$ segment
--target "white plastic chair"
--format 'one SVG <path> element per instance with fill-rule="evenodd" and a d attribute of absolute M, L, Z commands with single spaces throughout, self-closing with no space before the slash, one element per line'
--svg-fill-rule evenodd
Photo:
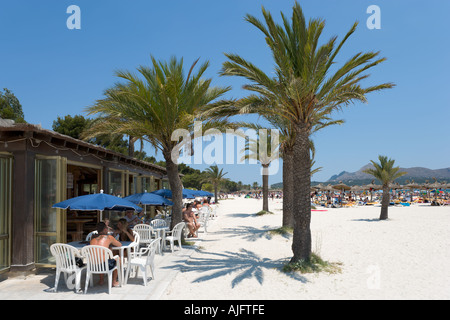
<path fill-rule="evenodd" d="M 157 209 L 156 210 L 157 214 L 154 219 L 161 219 L 165 214 L 161 211 Z"/>
<path fill-rule="evenodd" d="M 114 256 L 111 250 L 107 248 L 102 246 L 93 245 L 89 245 L 82 248 L 81 253 L 86 259 L 87 263 L 87 267 L 85 287 L 85 293 L 86 295 L 90 277 L 94 274 L 108 274 L 108 292 L 110 295 L 112 285 L 113 271 L 118 269 L 119 259 L 118 255 Z M 108 266 L 108 259 L 116 259 L 116 266 L 110 270 Z M 91 280 L 91 286 L 93 283 Z"/>
<path fill-rule="evenodd" d="M 75 275 L 75 290 L 76 292 L 80 290 L 81 272 L 86 269 L 86 266 L 78 267 L 76 263 L 76 258 L 82 258 L 78 249 L 72 246 L 65 244 L 59 243 L 50 245 L 50 250 L 52 254 L 56 260 L 56 274 L 54 292 L 57 292 L 58 284 L 61 271 L 64 273 L 66 284 L 69 289 L 73 289 L 72 284 L 68 282 L 67 274 Z M 71 280 L 71 277 L 68 278 Z"/>
<path fill-rule="evenodd" d="M 140 241 L 140 234 L 137 232 L 133 230 L 133 234 L 134 240 L 133 242 L 137 243 L 138 245 Z"/>
<path fill-rule="evenodd" d="M 207 233 L 207 229 L 209 221 L 210 216 L 210 212 L 209 208 L 204 206 L 204 207 L 201 208 L 200 213 L 199 221 L 204 230 L 205 233 Z"/>
<path fill-rule="evenodd" d="M 202 206 L 201 211 L 202 212 L 209 214 L 209 219 L 213 219 L 215 218 L 213 212 L 212 208 L 209 206 Z"/>
<path fill-rule="evenodd" d="M 139 239 L 138 243 L 141 245 L 147 246 L 155 239 L 151 238 L 153 237 L 153 231 L 151 226 L 146 224 L 138 224 L 133 228 L 133 232 L 135 232 L 139 235 Z"/>
<path fill-rule="evenodd" d="M 132 242 L 136 245 L 131 247 L 131 253 L 133 254 L 137 252 L 138 249 L 139 251 L 140 241 L 140 234 L 137 232 L 133 230 L 134 241 Z"/>
<path fill-rule="evenodd" d="M 125 279 L 125 283 L 127 283 L 130 273 L 130 269 L 133 267 L 140 267 L 136 271 L 135 276 L 137 279 L 139 269 L 143 275 L 144 286 L 148 285 L 147 284 L 147 267 L 150 267 L 151 272 L 152 276 L 152 279 L 155 279 L 154 274 L 155 267 L 154 262 L 155 255 L 157 249 L 160 245 L 161 238 L 156 238 L 158 239 L 153 240 L 147 248 L 141 248 L 138 254 L 132 256 L 129 260 L 126 274 Z"/>
<path fill-rule="evenodd" d="M 150 222 L 150 226 L 154 228 L 166 227 L 167 225 L 165 220 L 161 219 L 155 219 L 151 221 Z"/>
<path fill-rule="evenodd" d="M 165 237 L 165 232 L 168 230 L 160 229 L 158 231 L 158 228 L 166 228 L 167 226 L 167 224 L 165 220 L 163 219 L 155 219 L 151 221 L 150 220 L 150 225 L 153 229 L 154 227 L 153 231 L 155 234 L 155 238 L 159 237 L 163 239 L 163 242 Z M 160 246 L 158 250 L 161 255 L 162 253 L 162 249 Z"/>
<path fill-rule="evenodd" d="M 217 205 L 210 205 L 210 207 L 212 211 L 212 216 L 216 218 L 218 217 L 217 210 Z"/>
<path fill-rule="evenodd" d="M 85 241 L 89 241 L 91 240 L 93 235 L 96 234 L 98 234 L 98 232 L 99 231 L 95 230 L 91 232 L 90 232 L 87 236 L 85 240 Z"/>
<path fill-rule="evenodd" d="M 186 222 L 181 222 L 174 226 L 174 227 L 172 231 L 168 231 L 166 234 L 165 240 L 166 242 L 169 241 L 170 243 L 172 254 L 174 251 L 174 242 L 178 240 L 178 244 L 181 251 L 182 250 L 181 241 L 181 235 L 184 228 L 186 224 L 184 223 Z"/>

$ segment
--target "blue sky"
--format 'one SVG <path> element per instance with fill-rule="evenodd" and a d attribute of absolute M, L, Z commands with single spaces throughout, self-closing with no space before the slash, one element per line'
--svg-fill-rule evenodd
<path fill-rule="evenodd" d="M 218 76 L 226 52 L 237 53 L 269 73 L 273 68 L 271 57 L 261 33 L 243 19 L 247 12 L 261 18 L 262 4 L 278 21 L 280 10 L 289 16 L 294 1 L 231 0 L 227 1 L 185 0 L 160 1 L 146 0 L 124 1 L 78 1 L 48 0 L 40 1 L 0 0 L 0 87 L 12 90 L 22 103 L 26 121 L 50 129 L 57 116 L 84 114 L 84 108 L 102 97 L 103 91 L 115 83 L 114 71 L 118 69 L 134 69 L 140 65 L 148 65 L 150 54 L 162 60 L 175 56 L 184 58 L 185 64 L 189 65 L 198 58 L 211 61 L 206 76 L 213 78 L 213 85 L 234 87 L 228 96 L 238 98 L 246 94 L 240 87 L 245 83 L 239 79 Z M 450 99 L 449 72 L 450 30 L 448 22 L 450 2 L 445 0 L 420 1 L 402 0 L 393 1 L 377 0 L 299 1 L 307 18 L 320 17 L 326 20 L 323 42 L 334 35 L 343 36 L 355 21 L 359 21 L 358 28 L 338 57 L 338 62 L 343 62 L 358 51 L 378 51 L 389 60 L 372 70 L 368 83 L 395 82 L 395 89 L 369 95 L 369 104 L 355 104 L 336 114 L 335 119 L 345 119 L 345 125 L 326 128 L 313 136 L 316 146 L 316 165 L 324 168 L 312 180 L 323 181 L 342 171 L 355 171 L 382 153 L 396 160 L 397 165 L 404 167 L 420 166 L 436 169 L 450 166 Z M 230 179 L 246 183 L 261 182 L 259 165 L 224 165 Z M 81 30 L 69 30 L 65 23 L 70 16 L 66 11 L 71 4 L 81 8 Z M 378 5 L 381 11 L 381 29 L 368 30 L 366 22 L 370 15 L 366 12 L 367 6 Z M 281 171 L 270 179 L 270 183 L 281 182 Z M 154 154 L 149 146 L 146 153 Z M 193 167 L 204 169 L 206 164 Z"/>

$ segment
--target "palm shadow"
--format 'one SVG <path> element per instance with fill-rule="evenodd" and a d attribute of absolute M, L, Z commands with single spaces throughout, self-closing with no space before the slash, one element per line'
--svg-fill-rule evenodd
<path fill-rule="evenodd" d="M 256 217 L 257 216 L 253 213 L 231 213 L 233 214 L 228 214 L 229 217 L 240 218 L 245 218 L 252 217 L 252 216 Z"/>
<path fill-rule="evenodd" d="M 262 258 L 253 252 L 242 248 L 237 252 L 227 251 L 223 253 L 202 252 L 202 257 L 192 258 L 182 265 L 176 265 L 165 267 L 170 269 L 180 268 L 182 272 L 188 272 L 207 273 L 198 277 L 192 282 L 198 283 L 220 278 L 235 273 L 237 274 L 231 282 L 231 288 L 235 287 L 244 280 L 255 278 L 261 286 L 264 281 L 264 270 L 273 269 L 278 269 L 281 273 L 281 268 L 286 261 L 282 260 L 278 261 L 271 260 L 267 258 Z M 286 275 L 304 283 L 307 282 L 306 278 L 296 275 L 287 274 Z"/>
<path fill-rule="evenodd" d="M 224 228 L 221 230 L 214 233 L 224 235 L 228 237 L 242 237 L 242 239 L 253 242 L 259 239 L 264 238 L 269 240 L 272 239 L 272 235 L 268 231 L 273 230 L 273 226 L 264 226 L 261 228 L 256 228 L 252 226 L 238 226 L 236 227 Z"/>
<path fill-rule="evenodd" d="M 353 219 L 350 221 L 365 222 L 377 222 L 384 221 L 379 219 L 380 218 L 373 218 L 371 219 Z"/>

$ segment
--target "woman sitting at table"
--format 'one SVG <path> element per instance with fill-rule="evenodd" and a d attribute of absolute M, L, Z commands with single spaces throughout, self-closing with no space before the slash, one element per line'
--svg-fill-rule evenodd
<path fill-rule="evenodd" d="M 123 245 L 111 235 L 108 235 L 108 229 L 107 225 L 103 222 L 99 222 L 97 225 L 97 230 L 98 234 L 94 234 L 90 242 L 90 245 L 95 245 L 102 246 L 108 248 L 111 246 L 119 247 Z M 105 257 L 103 257 L 103 261 L 108 264 L 110 270 L 116 266 L 117 262 L 115 259 L 108 259 L 108 261 L 105 261 Z M 119 285 L 117 278 L 118 276 L 117 269 L 113 271 L 113 286 L 115 287 Z M 100 273 L 100 279 L 99 284 L 103 286 L 104 280 L 104 275 Z"/>
<path fill-rule="evenodd" d="M 117 227 L 114 234 L 114 237 L 120 241 L 129 241 L 133 242 L 134 238 L 133 231 L 128 227 L 128 223 L 126 219 L 123 218 L 118 221 Z"/>

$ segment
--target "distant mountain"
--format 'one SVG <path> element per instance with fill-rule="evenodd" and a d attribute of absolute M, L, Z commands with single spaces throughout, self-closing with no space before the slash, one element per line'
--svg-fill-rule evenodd
<path fill-rule="evenodd" d="M 408 173 L 394 181 L 400 184 L 406 184 L 406 180 L 413 180 L 417 183 L 423 183 L 428 180 L 430 183 L 434 182 L 434 177 L 439 181 L 443 181 L 450 182 L 450 168 L 436 169 L 436 170 L 420 167 L 414 167 L 410 168 L 400 168 L 400 170 Z M 332 176 L 326 181 L 320 183 L 325 184 L 335 184 L 341 181 L 348 185 L 362 185 L 367 184 L 374 180 L 376 184 L 381 184 L 374 177 L 363 172 L 365 170 L 373 167 L 372 164 L 367 164 L 355 172 L 349 172 L 343 171 L 340 173 Z M 278 188 L 282 188 L 282 182 L 279 183 L 273 184 L 270 187 L 274 189 Z M 320 182 L 314 181 L 310 184 L 315 185 Z"/>
<path fill-rule="evenodd" d="M 429 182 L 433 182 L 435 177 L 439 181 L 445 181 L 450 182 L 450 168 L 437 169 L 435 170 L 430 169 L 421 167 L 414 167 L 410 168 L 400 168 L 400 171 L 407 172 L 407 174 L 395 180 L 401 184 L 405 184 L 405 180 L 413 180 L 418 183 L 424 183 L 427 179 Z M 333 175 L 326 183 L 334 184 L 341 181 L 344 183 L 351 185 L 359 185 L 369 183 L 375 178 L 370 175 L 363 172 L 365 170 L 369 168 L 373 168 L 372 164 L 367 164 L 361 168 L 357 171 L 352 173 L 344 171 L 337 175 Z"/>
<path fill-rule="evenodd" d="M 272 189 L 282 189 L 283 187 L 283 183 L 281 182 L 273 184 L 269 187 Z"/>

